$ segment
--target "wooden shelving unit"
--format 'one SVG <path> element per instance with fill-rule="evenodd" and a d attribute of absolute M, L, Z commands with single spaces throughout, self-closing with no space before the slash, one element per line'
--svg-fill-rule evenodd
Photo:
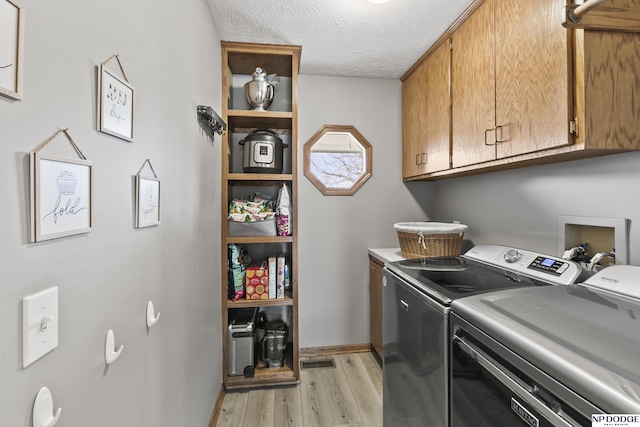
<path fill-rule="evenodd" d="M 223 96 L 222 117 L 229 127 L 222 139 L 223 153 L 221 179 L 221 217 L 226 220 L 229 203 L 238 194 L 247 194 L 254 190 L 275 196 L 284 183 L 292 193 L 292 236 L 228 236 L 228 223 L 223 219 L 221 233 L 221 295 L 223 359 L 222 363 L 223 385 L 229 389 L 295 384 L 299 383 L 298 338 L 298 287 L 297 212 L 297 91 L 300 47 L 229 42 L 222 42 L 222 92 Z M 288 328 L 288 338 L 284 367 L 268 368 L 258 360 L 253 377 L 231 376 L 227 372 L 228 354 L 227 341 L 229 314 L 234 310 L 256 307 L 265 312 L 268 320 L 285 320 Z M 247 249 L 254 261 L 259 261 L 265 256 L 286 256 L 289 261 L 290 290 L 286 292 L 285 298 L 264 300 L 245 300 L 231 301 L 228 296 L 228 244 L 235 244 Z M 244 173 L 242 166 L 242 150 L 238 142 L 254 129 L 269 129 L 275 131 L 288 146 L 285 151 L 283 172 L 279 174 L 261 173 Z M 244 99 L 244 83 L 249 81 L 256 67 L 261 67 L 269 74 L 277 74 L 282 80 L 276 87 L 274 101 L 270 109 L 266 111 L 250 110 Z M 259 254 L 257 260 L 252 254 Z"/>

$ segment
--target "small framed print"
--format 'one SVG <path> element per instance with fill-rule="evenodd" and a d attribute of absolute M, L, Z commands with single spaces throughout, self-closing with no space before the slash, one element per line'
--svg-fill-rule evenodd
<path fill-rule="evenodd" d="M 55 156 L 50 156 L 32 152 L 30 156 L 31 170 L 31 241 L 38 242 L 68 236 L 90 232 L 92 228 L 92 173 L 93 163 L 87 160 Z"/>
<path fill-rule="evenodd" d="M 160 224 L 160 180 L 155 177 L 143 176 L 138 174 L 136 177 L 136 227 L 141 228 Z"/>
<path fill-rule="evenodd" d="M 17 0 L 0 0 L 0 95 L 16 100 L 22 100 L 24 43 L 24 12 L 20 4 Z"/>
<path fill-rule="evenodd" d="M 130 142 L 133 141 L 133 134 L 134 92 L 134 88 L 127 82 L 120 78 L 101 63 L 100 68 L 99 101 L 99 130 L 103 132 Z"/>

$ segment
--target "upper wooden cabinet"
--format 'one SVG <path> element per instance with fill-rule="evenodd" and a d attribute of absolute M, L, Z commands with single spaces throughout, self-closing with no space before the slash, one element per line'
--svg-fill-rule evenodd
<path fill-rule="evenodd" d="M 579 118 L 577 144 L 588 149 L 619 150 L 636 150 L 640 148 L 640 33 L 578 30 L 574 34 L 576 47 L 574 59 L 577 65 L 576 80 L 578 89 L 573 102 Z M 608 0 L 606 6 L 622 10 L 629 9 L 640 12 L 640 0 Z"/>
<path fill-rule="evenodd" d="M 476 0 L 468 10 L 441 38 L 434 46 L 451 43 L 451 102 L 440 102 L 440 110 L 447 110 L 451 105 L 451 167 L 438 171 L 426 171 L 421 174 L 402 172 L 405 180 L 436 179 L 595 156 L 640 148 L 640 103 L 633 101 L 640 98 L 640 81 L 637 71 L 640 67 L 640 34 L 584 30 L 566 30 L 561 23 L 563 0 L 542 0 L 535 2 L 517 2 L 502 0 Z M 431 126 L 430 121 L 410 113 L 410 88 L 403 85 L 403 152 L 416 138 L 412 129 Z M 402 79 L 403 83 L 411 81 L 422 67 L 431 64 L 430 58 L 438 51 L 434 47 Z M 607 0 L 607 6 L 616 8 L 640 9 L 639 0 Z M 429 135 L 429 131 L 422 129 L 422 135 Z M 428 102 L 439 102 L 435 97 Z"/>
<path fill-rule="evenodd" d="M 496 124 L 495 107 L 496 92 L 494 42 L 494 1 L 490 0 L 482 4 L 458 29 L 452 36 L 452 156 L 452 167 L 459 167 L 496 159 L 496 150 L 494 141 Z"/>
<path fill-rule="evenodd" d="M 575 117 L 569 110 L 569 46 L 567 30 L 559 23 L 563 2 L 558 0 L 520 1 L 491 0 L 495 5 L 496 22 L 495 26 L 496 76 L 496 139 L 497 159 L 570 144 L 569 121 Z"/>
<path fill-rule="evenodd" d="M 409 78 L 403 81 L 403 178 L 407 179 L 427 173 L 431 173 L 448 169 L 450 165 L 450 55 L 449 43 L 443 43 Z"/>
<path fill-rule="evenodd" d="M 452 91 L 453 167 L 459 167 L 570 144 L 569 113 L 568 49 L 567 32 L 554 18 L 560 15 L 561 4 L 556 0 L 541 2 L 508 2 L 496 0 L 487 0 L 452 34 Z"/>

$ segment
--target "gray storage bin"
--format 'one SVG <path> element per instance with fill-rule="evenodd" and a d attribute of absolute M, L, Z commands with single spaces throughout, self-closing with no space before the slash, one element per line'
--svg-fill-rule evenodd
<path fill-rule="evenodd" d="M 239 237 L 268 236 L 277 236 L 275 217 L 274 219 L 252 222 L 240 222 L 228 221 L 228 236 Z"/>

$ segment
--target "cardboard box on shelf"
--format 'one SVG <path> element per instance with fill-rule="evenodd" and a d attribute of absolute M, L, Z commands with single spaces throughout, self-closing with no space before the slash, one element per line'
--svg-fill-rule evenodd
<path fill-rule="evenodd" d="M 268 283 L 269 279 L 268 274 L 268 269 L 264 263 L 260 266 L 248 267 L 246 270 L 246 299 L 255 300 L 268 299 Z"/>

